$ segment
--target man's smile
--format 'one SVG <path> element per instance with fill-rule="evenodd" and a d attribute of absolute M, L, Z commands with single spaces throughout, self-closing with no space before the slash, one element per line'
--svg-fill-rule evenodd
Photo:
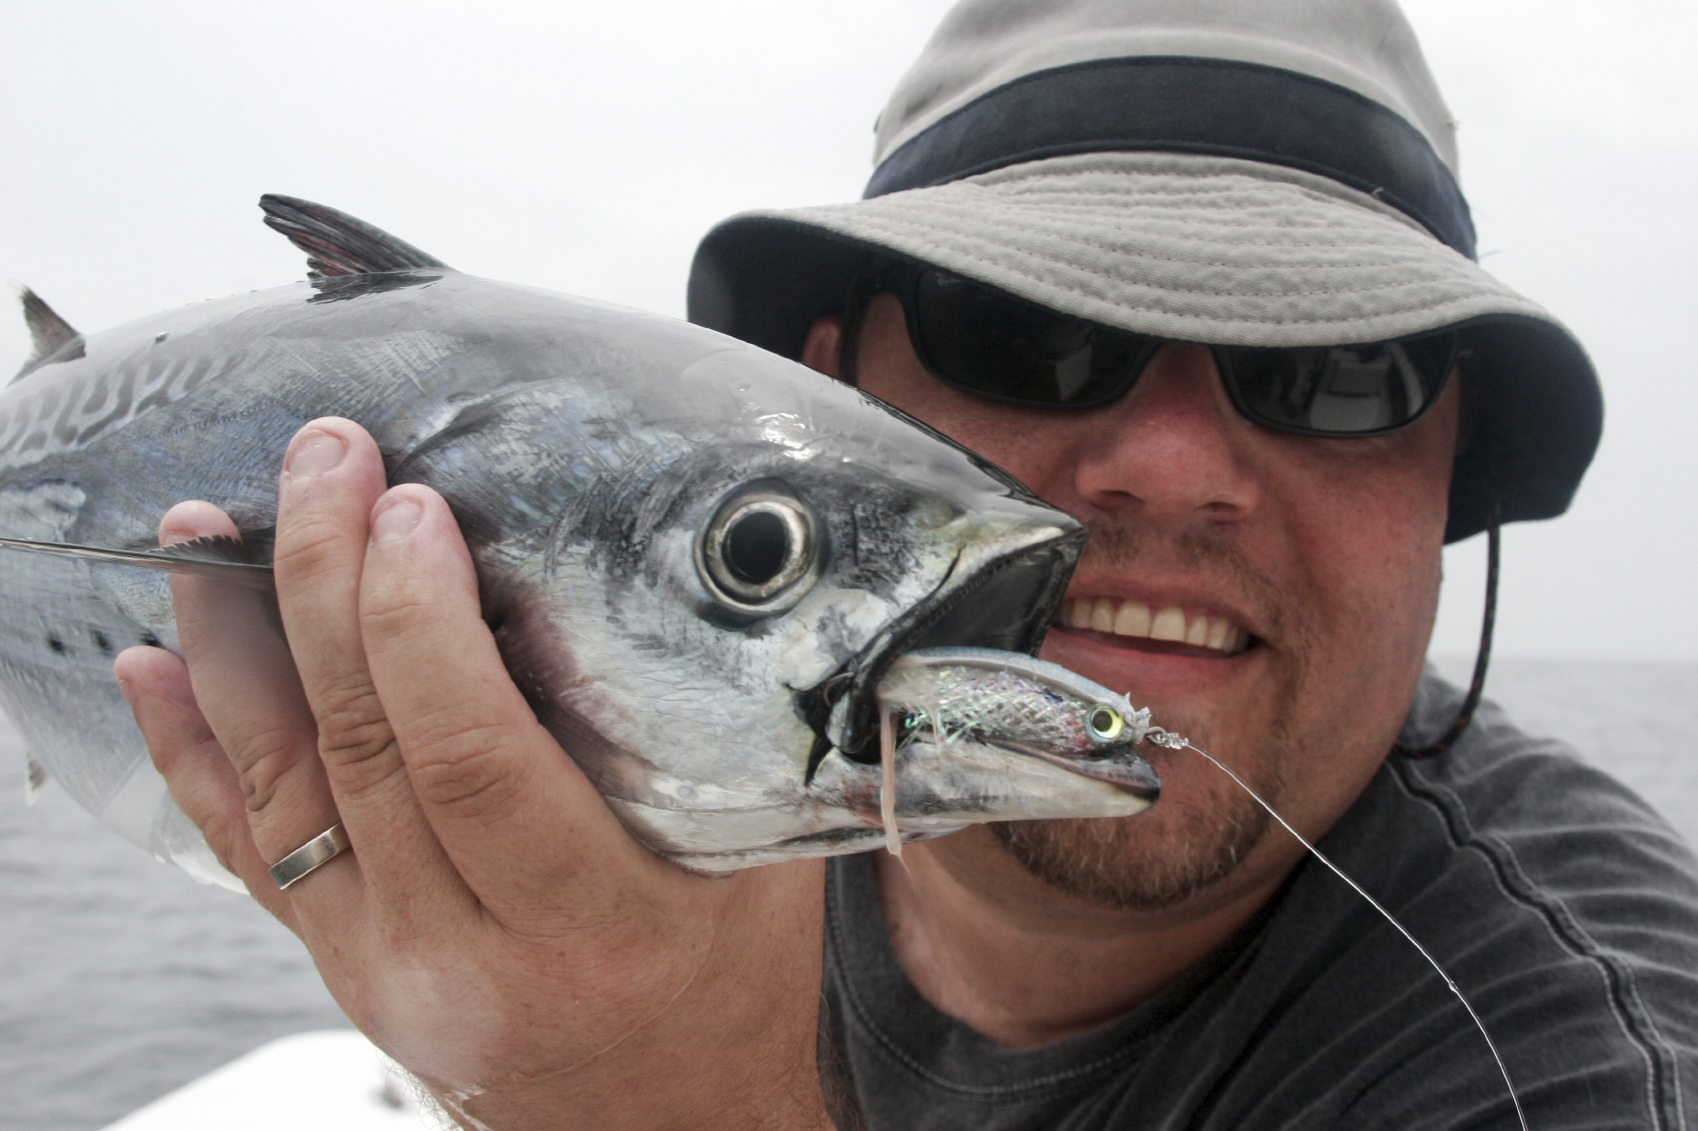
<path fill-rule="evenodd" d="M 1275 629 L 1254 612 L 1245 610 L 1245 594 L 1223 601 L 1219 586 L 1210 586 L 1207 594 L 1196 581 L 1171 578 L 1131 596 L 1126 582 L 1091 568 L 1089 577 L 1075 579 L 1074 591 L 1063 602 L 1042 649 L 1042 656 L 1087 676 L 1146 705 L 1174 706 L 1188 700 L 1192 709 L 1220 710 L 1228 698 L 1250 689 L 1242 680 L 1263 669 L 1268 654 L 1262 635 Z"/>
<path fill-rule="evenodd" d="M 1178 604 L 1154 605 L 1136 599 L 1086 595 L 1070 597 L 1064 602 L 1056 624 L 1061 627 L 1112 637 L 1107 643 L 1174 654 L 1221 653 L 1234 656 L 1250 644 L 1250 633 L 1228 616 L 1199 610 L 1187 610 Z M 1168 647 L 1151 648 L 1152 643 Z"/>

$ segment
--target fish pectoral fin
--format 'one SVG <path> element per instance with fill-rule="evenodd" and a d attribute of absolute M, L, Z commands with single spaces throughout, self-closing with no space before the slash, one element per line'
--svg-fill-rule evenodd
<path fill-rule="evenodd" d="M 264 591 L 275 588 L 271 566 L 248 563 L 242 542 L 235 538 L 213 536 L 183 542 L 155 550 L 137 551 L 21 539 L 0 538 L 0 548 L 89 561 L 154 569 L 226 582 Z"/>
<path fill-rule="evenodd" d="M 444 263 L 380 229 L 330 207 L 297 198 L 268 193 L 259 199 L 266 224 L 286 237 L 308 256 L 309 277 L 316 278 L 391 272 L 425 268 L 448 268 Z"/>
<path fill-rule="evenodd" d="M 19 287 L 19 296 L 27 326 L 31 334 L 33 352 L 13 378 L 13 383 L 51 361 L 69 361 L 85 356 L 83 337 L 28 287 Z"/>
<path fill-rule="evenodd" d="M 31 754 L 26 753 L 26 776 L 24 786 L 24 800 L 27 807 L 34 805 L 52 779 L 46 768 Z"/>

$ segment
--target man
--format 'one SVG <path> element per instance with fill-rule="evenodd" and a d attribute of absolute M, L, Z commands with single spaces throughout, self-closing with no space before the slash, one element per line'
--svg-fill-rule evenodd
<path fill-rule="evenodd" d="M 692 279 L 692 316 L 854 382 L 989 456 L 1091 527 L 1092 540 L 1043 654 L 1131 695 L 1230 766 L 1400 917 L 1480 1011 L 1534 1127 L 1682 1126 L 1698 1036 L 1698 883 L 1685 847 L 1624 790 L 1516 733 L 1489 709 L 1453 744 L 1462 694 L 1421 674 L 1445 539 L 1564 510 L 1598 438 L 1597 385 L 1580 347 L 1546 314 L 1477 270 L 1449 123 L 1406 24 L 1388 1 L 969 0 L 952 13 L 885 113 L 870 200 L 735 219 L 708 236 Z M 1136 819 L 980 827 L 888 857 L 778 865 L 715 881 L 682 874 L 632 843 L 511 687 L 480 618 L 471 566 L 445 504 L 421 486 L 385 487 L 381 458 L 356 426 L 314 421 L 292 443 L 280 487 L 277 576 L 288 641 L 232 635 L 219 592 L 178 583 L 186 667 L 161 651 L 126 652 L 118 671 L 175 797 L 259 899 L 303 937 L 348 1015 L 471 1126 L 516 1127 L 1207 1127 L 1516 1127 L 1506 1082 L 1474 1022 L 1416 950 L 1219 771 L 1192 753 L 1155 751 L 1165 797 Z M 264 870 L 339 819 L 354 845 L 282 893 Z M 182 504 L 161 525 L 167 540 L 230 529 L 211 507 Z"/>

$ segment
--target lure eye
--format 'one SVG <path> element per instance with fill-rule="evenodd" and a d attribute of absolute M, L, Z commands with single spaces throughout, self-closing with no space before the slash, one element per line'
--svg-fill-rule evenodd
<path fill-rule="evenodd" d="M 790 607 L 806 593 L 817 576 L 818 553 L 814 519 L 808 507 L 780 485 L 769 482 L 756 490 L 744 490 L 724 503 L 705 526 L 698 543 L 698 569 L 707 587 L 720 602 L 744 612 L 773 613 Z"/>
<path fill-rule="evenodd" d="M 1086 718 L 1086 728 L 1092 738 L 1099 741 L 1112 741 L 1124 731 L 1125 723 L 1121 713 L 1108 706 L 1099 704 L 1089 709 Z"/>

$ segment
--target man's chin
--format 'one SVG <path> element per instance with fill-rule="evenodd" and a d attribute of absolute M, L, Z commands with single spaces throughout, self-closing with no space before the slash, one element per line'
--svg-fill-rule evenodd
<path fill-rule="evenodd" d="M 1160 838 L 1152 838 L 1139 825 L 1140 817 L 1004 822 L 989 826 L 996 838 L 1032 875 L 1059 891 L 1117 910 L 1159 912 L 1182 905 L 1230 876 L 1268 831 L 1270 817 L 1247 796 L 1239 795 L 1205 824 L 1202 819 L 1166 829 Z"/>

